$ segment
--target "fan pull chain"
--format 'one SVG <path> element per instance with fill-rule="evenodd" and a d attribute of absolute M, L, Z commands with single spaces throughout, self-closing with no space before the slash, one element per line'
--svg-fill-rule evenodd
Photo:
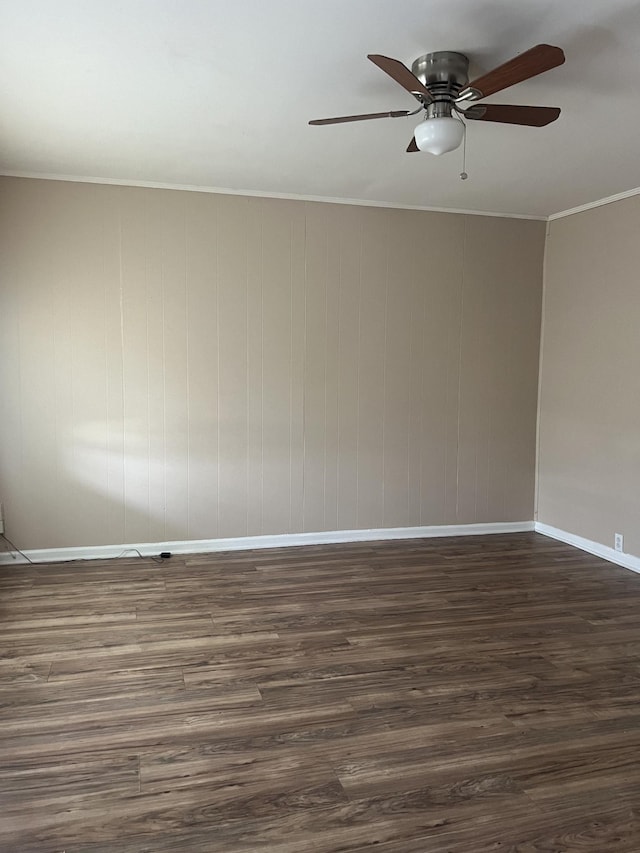
<path fill-rule="evenodd" d="M 465 122 L 461 120 L 464 127 L 463 144 L 463 157 L 462 170 L 459 176 L 463 181 L 468 179 L 468 174 L 466 171 L 466 150 L 467 128 Z"/>

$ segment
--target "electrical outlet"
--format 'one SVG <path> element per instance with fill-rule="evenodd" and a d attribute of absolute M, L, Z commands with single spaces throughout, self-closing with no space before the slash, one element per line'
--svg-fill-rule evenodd
<path fill-rule="evenodd" d="M 614 546 L 615 550 L 619 552 L 623 552 L 623 542 L 624 538 L 622 533 L 614 533 Z"/>

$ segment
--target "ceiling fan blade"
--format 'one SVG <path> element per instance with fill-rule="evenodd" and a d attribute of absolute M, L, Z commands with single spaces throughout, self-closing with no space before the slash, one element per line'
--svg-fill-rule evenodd
<path fill-rule="evenodd" d="M 495 104 L 482 105 L 478 104 L 465 111 L 464 115 L 469 119 L 539 127 L 545 126 L 556 120 L 561 112 L 560 108 Z"/>
<path fill-rule="evenodd" d="M 460 94 L 458 100 L 478 100 L 488 96 L 547 71 L 564 63 L 565 59 L 564 53 L 560 48 L 546 44 L 539 44 L 473 81 Z"/>
<path fill-rule="evenodd" d="M 398 60 L 377 54 L 369 54 L 367 58 L 387 74 L 409 92 L 420 99 L 429 102 L 433 102 L 433 97 L 427 88 L 415 77 L 411 71 Z"/>
<path fill-rule="evenodd" d="M 383 118 L 389 118 L 404 117 L 408 115 L 410 111 L 402 110 L 400 111 L 391 111 L 379 113 L 345 116 L 330 118 L 313 120 L 309 121 L 309 125 L 325 125 L 359 121 Z"/>
<path fill-rule="evenodd" d="M 415 138 L 416 137 L 412 137 L 411 141 L 408 146 L 406 150 L 407 154 L 408 153 L 418 152 L 419 150 L 416 143 Z"/>

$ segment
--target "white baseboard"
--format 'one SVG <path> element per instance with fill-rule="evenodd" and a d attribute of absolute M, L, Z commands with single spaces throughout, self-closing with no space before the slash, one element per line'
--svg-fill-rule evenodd
<path fill-rule="evenodd" d="M 640 558 L 621 552 L 597 542 L 579 536 L 543 523 L 535 522 L 535 531 L 551 538 L 561 541 L 606 560 L 636 572 L 640 573 Z"/>
<path fill-rule="evenodd" d="M 447 537 L 529 532 L 534 530 L 534 521 L 506 522 L 355 530 L 252 536 L 235 538 L 132 544 L 24 550 L 24 554 L 33 562 L 42 563 L 75 560 L 106 559 L 118 557 L 124 552 L 137 550 L 145 556 L 156 556 L 162 551 L 169 551 L 173 554 L 211 553 L 225 551 L 290 547 L 310 545 L 420 538 Z M 0 565 L 27 562 L 18 554 L 7 552 L 0 555 Z"/>

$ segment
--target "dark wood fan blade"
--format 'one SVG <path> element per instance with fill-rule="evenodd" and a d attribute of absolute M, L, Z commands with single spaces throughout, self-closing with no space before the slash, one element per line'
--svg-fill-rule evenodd
<path fill-rule="evenodd" d="M 487 105 L 475 105 L 465 112 L 466 117 L 474 120 L 487 121 L 538 127 L 546 126 L 557 119 L 561 112 L 560 108 L 550 107 L 524 106 L 514 105 L 491 104 Z"/>
<path fill-rule="evenodd" d="M 415 139 L 415 137 L 412 137 L 411 141 L 408 146 L 406 150 L 407 153 L 411 153 L 419 151 Z"/>
<path fill-rule="evenodd" d="M 416 78 L 410 70 L 399 61 L 385 56 L 375 54 L 371 54 L 367 57 L 377 66 L 391 77 L 411 94 L 419 96 L 429 102 L 433 100 L 432 96 L 428 89 Z"/>
<path fill-rule="evenodd" d="M 564 52 L 558 47 L 545 44 L 539 44 L 470 83 L 460 94 L 459 98 L 464 99 L 467 92 L 476 93 L 472 100 L 483 98 L 547 71 L 564 63 L 565 59 Z"/>
<path fill-rule="evenodd" d="M 401 111 L 393 111 L 371 114 L 366 114 L 346 116 L 314 120 L 309 121 L 309 125 L 325 125 L 359 121 L 383 118 L 390 118 L 403 117 L 409 115 L 409 111 L 403 110 Z"/>

